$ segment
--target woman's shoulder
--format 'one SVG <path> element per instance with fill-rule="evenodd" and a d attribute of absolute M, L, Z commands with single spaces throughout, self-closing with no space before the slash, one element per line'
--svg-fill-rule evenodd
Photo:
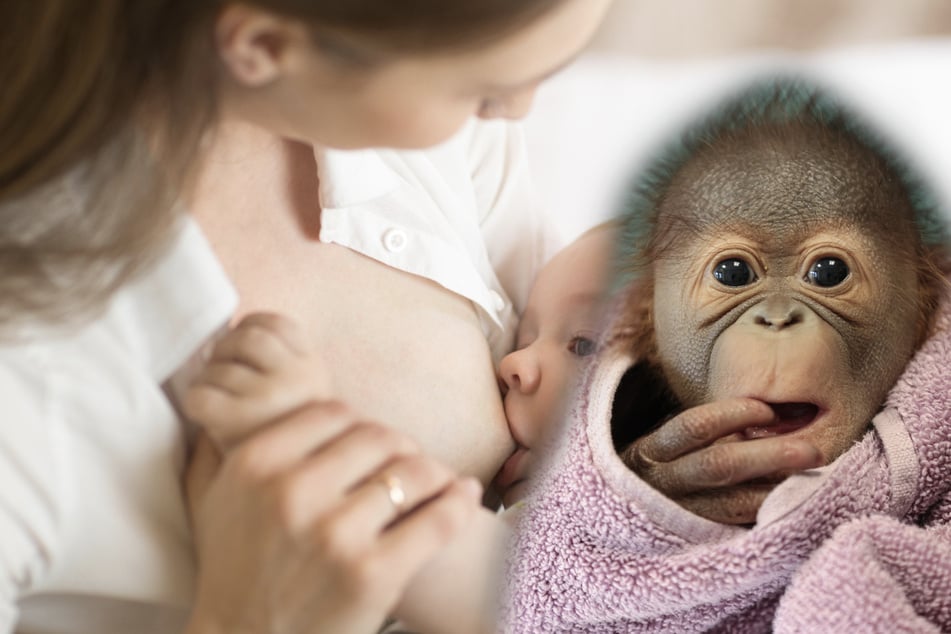
<path fill-rule="evenodd" d="M 24 340 L 0 344 L 0 400 L 3 404 L 0 414 L 0 429 L 6 427 L 5 423 L 13 414 L 28 415 L 32 410 L 34 417 L 48 393 L 51 362 L 55 356 L 47 341 L 38 341 Z"/>

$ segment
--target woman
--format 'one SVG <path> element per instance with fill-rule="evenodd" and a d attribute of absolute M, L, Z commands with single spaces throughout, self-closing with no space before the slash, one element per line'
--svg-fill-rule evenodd
<path fill-rule="evenodd" d="M 180 483 L 186 440 L 162 385 L 235 310 L 235 294 L 199 229 L 181 210 L 194 208 L 206 227 L 225 222 L 232 203 L 279 203 L 316 190 L 315 174 L 301 176 L 306 147 L 426 146 L 446 139 L 472 115 L 520 117 L 539 81 L 569 61 L 593 31 L 607 0 L 442 1 L 337 3 L 261 0 L 254 3 L 101 0 L 97 2 L 10 2 L 0 10 L 4 47 L 0 70 L 8 82 L 0 106 L 1 316 L 8 343 L 0 353 L 0 389 L 7 407 L 0 434 L 0 627 L 9 630 L 77 632 L 372 631 L 406 594 L 408 603 L 426 583 L 416 576 L 477 512 L 474 488 L 402 436 L 337 403 L 317 403 L 248 436 L 224 461 L 199 497 L 195 544 L 201 565 L 195 575 Z M 248 172 L 222 170 L 231 151 L 266 159 Z M 287 255 L 277 248 L 249 254 L 260 265 Z M 256 301 L 252 294 L 245 308 L 282 307 L 276 295 Z M 273 199 L 257 196 L 283 180 L 292 183 Z M 227 269 L 231 240 L 215 235 Z M 279 219 L 289 207 L 256 211 Z M 333 261 L 342 268 L 357 261 L 345 257 Z M 381 292 L 377 285 L 351 294 Z"/>

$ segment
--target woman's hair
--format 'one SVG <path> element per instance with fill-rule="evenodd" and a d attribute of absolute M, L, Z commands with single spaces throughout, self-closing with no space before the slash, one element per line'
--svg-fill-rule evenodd
<path fill-rule="evenodd" d="M 210 57 L 211 38 L 196 35 L 210 26 L 211 8 L 189 0 L 31 0 L 0 3 L 0 74 L 5 84 L 0 96 L 0 335 L 10 336 L 22 325 L 66 323 L 91 316 L 121 283 L 154 259 L 167 240 L 176 217 L 175 204 L 185 171 L 191 166 L 201 134 L 211 120 L 214 98 L 207 95 L 212 64 L 194 64 L 203 55 Z M 138 123 L 146 119 L 150 122 L 148 129 Z"/>
<path fill-rule="evenodd" d="M 251 4 L 308 22 L 314 27 L 316 35 L 341 35 L 353 38 L 374 50 L 386 53 L 414 53 L 477 48 L 514 32 L 562 4 L 564 0 L 271 0 L 255 0 Z"/>
<path fill-rule="evenodd" d="M 7 337 L 21 325 L 35 323 L 64 324 L 95 315 L 118 286 L 152 262 L 168 241 L 179 213 L 177 199 L 196 165 L 202 138 L 217 117 L 215 86 L 220 66 L 212 38 L 215 16 L 230 0 L 16 0 L 0 3 L 0 132 L 0 332 Z M 475 48 L 515 31 L 561 4 L 565 0 L 251 0 L 249 4 L 310 24 L 317 44 L 338 49 L 337 35 L 384 56 Z"/>

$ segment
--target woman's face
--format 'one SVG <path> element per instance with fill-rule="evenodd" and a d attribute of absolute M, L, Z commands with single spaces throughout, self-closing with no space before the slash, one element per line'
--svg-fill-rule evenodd
<path fill-rule="evenodd" d="M 611 0 L 568 0 L 518 32 L 476 50 L 396 57 L 366 68 L 337 58 L 314 45 L 301 43 L 294 55 L 285 56 L 280 77 L 262 87 L 225 91 L 225 105 L 234 113 L 277 134 L 310 143 L 343 149 L 369 147 L 419 148 L 434 145 L 453 135 L 472 114 L 487 118 L 519 118 L 528 112 L 538 83 L 568 64 L 585 46 L 601 20 Z"/>

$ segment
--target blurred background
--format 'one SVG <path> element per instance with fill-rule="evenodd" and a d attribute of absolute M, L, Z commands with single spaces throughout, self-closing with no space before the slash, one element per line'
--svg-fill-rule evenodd
<path fill-rule="evenodd" d="M 616 213 L 625 182 L 659 143 L 736 86 L 762 74 L 791 70 L 812 76 L 842 96 L 902 149 L 947 200 L 951 199 L 951 0 L 617 0 L 589 50 L 573 65 L 544 85 L 525 124 L 536 187 L 565 240 Z"/>
<path fill-rule="evenodd" d="M 947 0 L 617 0 L 593 46 L 596 51 L 677 58 L 726 54 L 740 49 L 775 48 L 801 50 L 948 34 L 951 23 L 951 3 Z"/>

